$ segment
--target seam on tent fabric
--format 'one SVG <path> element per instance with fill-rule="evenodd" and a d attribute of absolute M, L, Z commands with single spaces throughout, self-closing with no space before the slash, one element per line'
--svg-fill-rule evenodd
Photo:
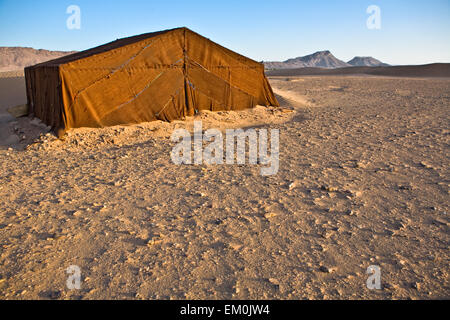
<path fill-rule="evenodd" d="M 78 59 L 72 61 L 64 62 L 63 62 L 59 65 L 74 64 L 72 65 L 80 64 L 87 61 L 88 60 L 98 59 L 100 57 L 108 57 L 113 56 L 120 52 L 126 51 L 132 48 L 138 47 L 142 45 L 142 42 L 146 42 L 152 38 L 147 38 L 149 39 L 144 39 L 135 43 L 121 46 L 116 48 L 109 49 L 106 51 L 101 51 L 94 54 L 83 57 L 79 57 Z M 156 39 L 152 39 L 152 41 L 158 40 Z"/>
<path fill-rule="evenodd" d="M 85 88 L 81 90 L 75 95 L 73 100 L 71 103 L 70 108 L 72 108 L 76 101 L 79 96 L 88 89 L 98 83 L 104 79 L 109 77 L 125 67 L 128 64 L 140 54 L 154 43 L 157 39 L 153 40 L 149 44 L 144 47 L 137 53 L 133 56 L 131 57 L 124 63 L 115 69 L 110 73 L 98 79 Z M 99 116 L 95 110 L 92 110 L 93 115 L 97 121 L 97 122 L 101 123 L 101 120 Z"/>
<path fill-rule="evenodd" d="M 201 90 L 197 88 L 194 88 L 193 86 L 193 90 L 196 91 L 200 92 L 201 93 L 207 97 L 209 99 L 216 102 L 217 103 L 221 106 L 225 108 L 227 107 L 226 105 L 219 101 L 211 97 L 207 94 Z"/>
<path fill-rule="evenodd" d="M 142 66 L 144 65 L 136 66 L 128 66 L 125 70 L 136 71 L 134 70 L 143 71 L 159 69 L 166 69 L 174 65 L 170 64 L 154 64 L 151 66 Z M 90 67 L 86 68 L 79 68 L 72 70 L 69 71 L 72 72 L 86 72 L 90 71 L 94 72 L 101 71 L 106 71 L 111 70 L 111 68 L 105 67 L 99 67 L 97 68 L 93 67 Z"/>
<path fill-rule="evenodd" d="M 223 107 L 225 107 L 226 108 L 227 106 L 221 102 L 211 97 L 206 93 L 199 89 L 195 87 L 196 86 L 192 84 L 188 78 L 188 82 L 189 82 L 191 88 L 195 91 L 197 91 L 201 93 L 207 97 L 209 99 L 216 102 L 217 103 Z"/>
<path fill-rule="evenodd" d="M 153 41 L 144 47 L 137 53 L 135 55 L 130 57 L 126 62 L 112 70 L 113 71 L 104 76 L 96 80 L 86 87 L 87 88 L 82 89 L 75 94 L 73 102 L 73 104 L 78 97 L 80 95 L 91 87 L 103 80 L 113 75 L 122 69 L 127 65 L 145 50 L 152 45 L 155 41 L 154 39 Z"/>
<path fill-rule="evenodd" d="M 234 86 L 230 83 L 218 76 L 196 61 L 195 61 L 191 59 L 187 56 L 189 60 L 190 61 L 199 66 L 209 73 L 213 75 L 213 76 L 226 83 L 231 87 L 249 96 L 253 97 L 253 95 L 239 88 Z"/>
<path fill-rule="evenodd" d="M 121 108 L 130 103 L 136 99 L 145 91 L 159 78 L 167 71 L 164 71 L 160 73 L 145 86 L 139 93 L 135 94 L 134 98 L 130 99 L 130 100 L 125 102 L 114 108 L 112 110 L 105 114 L 105 116 Z M 179 61 L 183 60 L 183 57 L 172 64 L 171 67 L 172 67 L 178 63 Z"/>
<path fill-rule="evenodd" d="M 135 94 L 134 98 L 131 99 L 127 101 L 112 109 L 103 116 L 105 116 L 113 112 L 118 110 L 123 107 L 127 105 L 138 98 L 141 94 L 145 91 L 159 78 L 166 72 L 164 71 L 159 74 L 146 85 L 139 93 Z"/>
<path fill-rule="evenodd" d="M 174 98 L 178 96 L 181 92 L 181 89 L 185 88 L 184 87 L 184 82 L 183 85 L 179 88 L 177 89 L 176 93 L 172 96 L 171 97 L 168 102 L 164 105 L 162 109 L 155 114 L 158 118 L 159 116 L 164 109 L 168 106 L 170 102 L 174 100 Z"/>

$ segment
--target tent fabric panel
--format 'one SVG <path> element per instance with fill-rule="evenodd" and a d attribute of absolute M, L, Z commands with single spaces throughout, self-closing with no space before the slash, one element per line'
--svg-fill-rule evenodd
<path fill-rule="evenodd" d="M 264 71 L 264 67 L 259 63 L 232 51 L 188 29 L 185 30 L 186 46 L 186 53 L 189 58 L 201 64 L 206 67 L 217 67 L 221 66 L 238 67 L 249 67 L 262 68 Z"/>
<path fill-rule="evenodd" d="M 79 60 L 63 66 L 61 67 L 68 73 L 74 73 L 71 76 L 71 89 L 75 95 L 96 83 L 96 82 L 101 81 L 115 72 L 120 70 L 122 65 L 136 53 L 143 48 L 135 48 L 140 50 L 134 50 L 125 55 L 112 55 L 97 57 L 99 56 L 92 57 L 85 60 Z"/>
<path fill-rule="evenodd" d="M 228 83 L 219 77 L 210 72 L 199 67 L 194 65 L 188 65 L 186 70 L 188 80 L 193 89 L 200 92 L 214 100 L 218 106 L 222 106 L 223 110 L 225 110 L 227 106 L 229 101 L 229 97 L 230 87 Z M 197 110 L 201 110 L 205 109 L 209 110 L 211 108 L 209 106 L 205 106 L 196 101 L 195 105 Z"/>
<path fill-rule="evenodd" d="M 156 115 L 158 120 L 167 121 L 171 121 L 183 118 L 187 116 L 186 101 L 186 94 L 183 82 L 182 85 L 176 89 L 169 99 L 170 99 L 166 104 Z"/>
<path fill-rule="evenodd" d="M 116 108 L 122 108 L 126 107 L 123 112 L 134 112 L 138 114 L 144 110 L 152 113 L 156 119 L 160 119 L 163 115 L 167 113 L 170 108 L 170 105 L 174 97 L 178 96 L 180 91 L 183 91 L 184 85 L 184 79 L 183 70 L 180 68 L 172 68 L 174 69 L 158 70 L 161 71 L 159 75 L 149 83 L 147 87 L 133 100 Z M 177 108 L 184 108 L 183 104 Z M 167 120 L 175 120 L 175 118 L 171 118 Z M 131 104 L 131 107 L 128 107 L 127 104 Z"/>
<path fill-rule="evenodd" d="M 240 83 L 236 84 L 233 82 L 232 78 L 226 79 L 219 77 L 215 74 L 196 65 L 188 64 L 187 67 L 187 77 L 194 91 L 202 94 L 195 96 L 197 100 L 193 103 L 198 110 L 209 110 L 213 111 L 224 110 L 240 110 L 254 107 L 257 103 L 264 104 L 268 103 L 264 98 L 264 84 L 263 79 L 264 75 L 259 75 L 259 82 L 260 86 L 257 96 L 245 91 L 240 85 Z M 209 97 L 209 99 L 200 99 L 202 95 Z M 229 68 L 231 74 L 233 68 Z"/>
<path fill-rule="evenodd" d="M 117 48 L 120 48 L 139 42 L 153 38 L 156 38 L 165 34 L 170 33 L 176 32 L 177 30 L 180 32 L 182 28 L 175 28 L 177 29 L 172 29 L 144 34 L 125 38 L 119 39 L 106 44 L 83 51 L 52 60 L 41 63 L 36 65 L 36 67 L 45 66 L 57 66 L 69 63 L 74 61 L 78 61 L 93 56 L 101 54 L 105 52 L 109 52 Z"/>
<path fill-rule="evenodd" d="M 263 100 L 258 101 L 258 104 L 267 106 L 271 106 L 280 107 L 279 103 L 276 98 L 272 88 L 266 76 L 264 74 L 263 85 L 263 89 L 264 95 L 262 99 Z"/>
<path fill-rule="evenodd" d="M 237 89 L 239 88 L 232 87 L 231 90 L 231 98 L 230 100 L 233 107 L 233 110 L 242 110 L 246 109 L 253 108 L 256 106 L 255 97 L 244 92 L 244 91 Z"/>
<path fill-rule="evenodd" d="M 94 85 L 111 77 L 116 73 L 124 69 L 139 68 L 158 68 L 171 67 L 176 62 L 181 63 L 183 59 L 183 47 L 182 39 L 172 34 L 167 34 L 163 38 L 151 39 L 151 41 L 145 41 L 122 48 L 116 49 L 112 52 L 108 52 L 70 63 L 62 67 L 68 72 L 73 70 L 74 74 L 71 80 L 72 84 L 72 90 L 76 94 Z M 84 73 L 79 73 L 81 71 L 87 71 Z M 77 72 L 80 76 L 76 77 Z"/>
<path fill-rule="evenodd" d="M 134 123 L 154 120 L 158 118 L 157 114 L 162 110 L 177 90 L 184 87 L 184 78 L 182 68 L 175 68 L 169 69 L 147 69 L 132 73 L 128 70 L 124 70 L 86 90 L 76 97 L 71 97 L 70 92 L 67 88 L 63 86 L 63 95 L 65 99 L 67 114 L 67 128 L 84 127 L 99 127 L 127 123 Z M 64 75 L 65 83 L 70 82 L 71 72 Z"/>
<path fill-rule="evenodd" d="M 253 68 L 230 68 L 230 80 L 233 86 L 238 88 L 243 91 L 255 97 L 257 101 L 262 103 L 266 105 L 264 92 L 265 91 L 264 84 L 265 75 L 261 70 L 257 70 Z"/>
<path fill-rule="evenodd" d="M 35 114 L 34 110 L 35 108 L 36 99 L 35 96 L 37 92 L 35 87 L 36 81 L 35 74 L 32 67 L 26 67 L 24 70 L 25 80 L 26 90 L 27 100 L 28 110 L 28 114 Z"/>
<path fill-rule="evenodd" d="M 60 82 L 58 67 L 51 67 L 37 68 L 30 67 L 25 68 L 26 84 L 26 88 L 28 100 L 29 113 L 33 113 L 37 117 L 41 119 L 45 123 L 53 127 L 57 127 L 61 125 L 62 121 L 61 109 Z"/>
<path fill-rule="evenodd" d="M 67 63 L 62 65 L 67 69 L 71 68 L 78 69 L 106 69 L 106 70 L 118 68 L 130 59 L 139 54 L 154 41 L 150 39 L 123 47 L 117 48 L 110 51 L 103 52 L 96 55 L 85 58 Z"/>
<path fill-rule="evenodd" d="M 267 80 L 264 73 L 264 69 L 263 65 L 250 59 L 233 52 L 187 29 L 186 34 L 186 58 L 188 65 L 197 65 L 227 82 L 232 87 L 238 88 L 246 93 L 255 97 L 254 102 L 265 105 L 273 104 L 278 105 L 271 89 L 267 92 L 267 88 L 265 84 Z"/>
<path fill-rule="evenodd" d="M 168 33 L 158 37 L 145 40 L 133 44 L 118 48 L 79 60 L 64 64 L 65 68 L 73 68 L 82 69 L 86 68 L 91 69 L 103 68 L 112 70 L 128 67 L 162 67 L 172 65 L 174 55 L 179 59 L 183 57 L 183 50 L 184 40 L 180 32 Z"/>
<path fill-rule="evenodd" d="M 79 111 L 82 105 L 87 106 L 92 104 L 92 111 L 98 114 L 100 118 L 102 114 L 109 112 L 114 105 L 124 103 L 132 99 L 143 90 L 144 90 L 146 85 L 158 76 L 162 71 L 149 69 L 142 72 L 131 72 L 127 70 L 123 70 L 116 73 L 110 77 L 97 82 L 84 90 L 73 96 L 69 103 Z M 68 81 L 72 81 L 73 76 L 80 77 L 84 74 L 84 71 L 73 71 L 67 73 L 66 78 Z"/>
<path fill-rule="evenodd" d="M 184 40 L 181 34 L 179 33 L 169 33 L 156 39 L 130 62 L 127 67 L 150 68 L 163 68 L 172 67 L 174 64 L 184 60 Z"/>
<path fill-rule="evenodd" d="M 193 104 L 195 104 L 195 108 L 191 115 L 189 116 L 193 116 L 197 112 L 204 110 L 215 111 L 228 111 L 233 109 L 228 105 L 224 105 L 218 101 L 207 95 L 196 88 L 192 87 L 189 87 L 189 96 Z"/>

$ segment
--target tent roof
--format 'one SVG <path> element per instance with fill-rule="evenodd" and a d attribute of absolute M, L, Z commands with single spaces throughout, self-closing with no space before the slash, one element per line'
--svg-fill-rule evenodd
<path fill-rule="evenodd" d="M 245 60 L 260 64 L 260 63 L 226 48 L 216 43 L 209 39 L 204 37 L 185 27 L 180 27 L 178 28 L 170 29 L 156 32 L 148 33 L 130 37 L 119 39 L 103 45 L 82 51 L 69 55 L 37 64 L 27 68 L 46 67 L 55 67 L 72 62 L 78 60 L 84 59 L 94 55 L 99 54 L 122 47 L 155 37 L 171 32 L 174 32 L 179 30 L 191 32 L 213 43 L 217 46 L 226 51 L 233 54 L 237 58 L 240 60 Z"/>

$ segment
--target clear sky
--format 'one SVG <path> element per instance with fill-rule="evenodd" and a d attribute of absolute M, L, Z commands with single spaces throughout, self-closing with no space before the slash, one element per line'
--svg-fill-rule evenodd
<path fill-rule="evenodd" d="M 23 46 L 53 50 L 84 50 L 123 37 L 177 27 L 185 26 L 233 50 L 259 61 L 280 60 L 305 55 L 321 50 L 330 50 L 337 58 L 347 61 L 356 56 L 372 56 L 390 64 L 422 64 L 434 62 L 450 62 L 450 0 L 307 0 L 230 0 L 226 1 L 204 0 L 161 0 L 157 1 L 147 0 L 108 1 L 98 0 L 51 0 L 0 0 L 0 46 Z M 77 5 L 81 10 L 81 30 L 69 30 L 65 24 L 70 15 L 65 12 L 70 5 Z M 377 5 L 381 11 L 381 29 L 372 30 L 367 27 L 366 22 L 370 15 L 366 11 L 370 5 Z"/>

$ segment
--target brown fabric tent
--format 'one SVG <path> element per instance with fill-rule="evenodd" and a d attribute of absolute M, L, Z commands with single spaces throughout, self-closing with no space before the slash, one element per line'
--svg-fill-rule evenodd
<path fill-rule="evenodd" d="M 178 28 L 118 40 L 98 47 L 26 68 L 25 73 L 29 113 L 32 113 L 61 134 L 70 128 L 85 127 L 99 127 L 159 120 L 169 121 L 193 115 L 199 110 L 239 110 L 261 105 L 279 106 L 265 75 L 264 65 L 229 50 L 186 28 Z"/>

